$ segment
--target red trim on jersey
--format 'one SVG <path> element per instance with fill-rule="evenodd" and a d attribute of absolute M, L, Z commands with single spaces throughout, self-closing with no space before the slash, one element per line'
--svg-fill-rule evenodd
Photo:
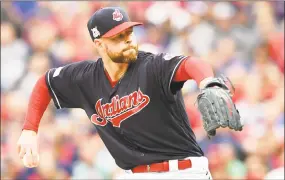
<path fill-rule="evenodd" d="M 38 131 L 39 124 L 42 117 L 51 99 L 45 79 L 45 75 L 41 76 L 34 87 L 29 101 L 27 114 L 25 120 L 23 128 L 25 130 L 32 130 L 36 132 Z"/>
<path fill-rule="evenodd" d="M 112 80 L 107 71 L 105 69 L 104 71 L 109 81 L 112 88 L 114 88 L 118 81 L 112 81 Z"/>
<path fill-rule="evenodd" d="M 197 83 L 198 84 L 204 79 L 208 77 L 213 77 L 214 75 L 213 71 L 211 66 L 203 61 L 192 57 L 188 57 L 187 59 L 183 60 L 183 61 L 179 66 L 173 79 L 173 81 L 179 82 L 180 81 L 185 81 L 191 79 L 195 80 Z"/>

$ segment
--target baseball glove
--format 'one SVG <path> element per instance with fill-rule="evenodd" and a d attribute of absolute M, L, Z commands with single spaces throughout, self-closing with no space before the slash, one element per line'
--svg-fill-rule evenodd
<path fill-rule="evenodd" d="M 227 127 L 236 131 L 242 131 L 243 125 L 241 124 L 239 112 L 236 107 L 232 100 L 232 92 L 234 92 L 234 88 L 232 84 L 228 78 L 223 76 L 219 78 L 214 78 L 206 83 L 205 87 L 201 90 L 197 98 L 198 108 L 202 116 L 204 129 L 207 133 L 208 137 L 215 136 L 217 128 L 222 127 L 224 128 Z"/>

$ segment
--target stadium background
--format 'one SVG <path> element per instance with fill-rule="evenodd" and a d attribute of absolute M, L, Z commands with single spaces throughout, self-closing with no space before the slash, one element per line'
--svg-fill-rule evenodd
<path fill-rule="evenodd" d="M 1 2 L 1 179 L 61 179 L 65 178 L 82 179 L 94 178 L 107 179 L 114 177 L 121 172 L 97 135 L 95 129 L 82 110 L 55 110 L 52 102 L 44 115 L 40 125 L 39 136 L 41 161 L 39 167 L 31 169 L 24 168 L 16 152 L 16 144 L 21 132 L 21 127 L 25 118 L 29 96 L 37 79 L 50 68 L 57 67 L 73 62 L 89 59 L 97 59 L 92 43 L 87 30 L 86 23 L 91 14 L 98 8 L 109 5 L 119 5 L 127 10 L 132 20 L 144 22 L 144 26 L 135 28 L 135 32 L 138 38 L 140 49 L 153 52 L 167 52 L 178 54 L 198 56 L 212 64 L 216 74 L 224 74 L 231 78 L 236 87 L 236 93 L 234 98 L 246 128 L 241 132 L 233 132 L 226 129 L 220 129 L 215 138 L 208 140 L 202 126 L 200 116 L 194 104 L 198 90 L 194 81 L 188 81 L 183 89 L 187 111 L 189 119 L 198 141 L 209 160 L 211 173 L 215 179 L 263 179 L 269 171 L 284 167 L 284 2 L 198 2 L 106 2 L 79 1 L 65 2 L 22 2 Z"/>

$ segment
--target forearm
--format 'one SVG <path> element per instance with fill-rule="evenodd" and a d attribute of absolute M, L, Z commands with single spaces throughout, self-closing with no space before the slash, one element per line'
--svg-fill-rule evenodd
<path fill-rule="evenodd" d="M 187 59 L 183 60 L 183 61 L 179 66 L 177 70 L 173 80 L 177 82 L 181 81 L 185 81 L 191 79 L 195 80 L 201 89 L 201 87 L 203 87 L 206 82 L 214 77 L 214 73 L 211 66 L 207 63 L 196 58 L 188 57 Z"/>
<path fill-rule="evenodd" d="M 45 76 L 43 75 L 37 82 L 33 90 L 29 101 L 27 113 L 24 124 L 23 129 L 24 130 L 32 130 L 36 132 L 38 131 L 38 128 L 42 117 L 51 99 L 51 97 L 48 91 L 48 89 L 45 80 Z"/>

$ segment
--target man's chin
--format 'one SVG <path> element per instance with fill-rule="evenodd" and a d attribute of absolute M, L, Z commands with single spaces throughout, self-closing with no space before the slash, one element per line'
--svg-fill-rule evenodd
<path fill-rule="evenodd" d="M 130 63 L 135 62 L 137 58 L 136 57 L 134 58 L 125 58 L 123 63 Z"/>
<path fill-rule="evenodd" d="M 137 58 L 138 54 L 136 53 L 133 53 L 129 54 L 130 55 L 124 57 L 124 62 L 135 62 Z"/>
<path fill-rule="evenodd" d="M 112 62 L 121 63 L 131 63 L 136 61 L 137 60 L 138 52 L 136 51 L 131 51 L 127 52 L 126 54 L 126 52 L 122 54 L 122 55 L 119 59 L 119 57 L 110 58 L 114 61 Z"/>
<path fill-rule="evenodd" d="M 136 61 L 137 57 L 125 57 L 125 58 L 118 60 L 114 60 L 113 58 L 113 62 L 118 63 L 131 63 Z"/>

